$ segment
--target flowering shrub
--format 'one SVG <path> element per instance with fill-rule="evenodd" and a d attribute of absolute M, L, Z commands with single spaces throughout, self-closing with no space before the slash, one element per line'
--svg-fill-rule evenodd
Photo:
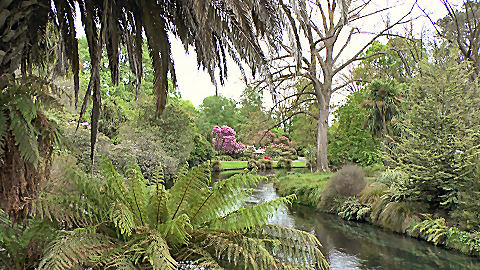
<path fill-rule="evenodd" d="M 268 160 L 272 160 L 272 158 L 268 156 L 264 156 L 264 159 Z"/>
<path fill-rule="evenodd" d="M 242 144 L 237 142 L 235 137 L 236 133 L 231 127 L 224 125 L 221 127 L 215 125 L 212 130 L 212 134 L 214 137 L 212 141 L 217 151 L 228 154 L 234 154 L 239 152 L 244 149 L 245 146 Z"/>

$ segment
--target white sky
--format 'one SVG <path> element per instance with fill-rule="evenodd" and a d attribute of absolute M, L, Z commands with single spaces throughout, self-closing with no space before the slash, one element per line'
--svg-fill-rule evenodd
<path fill-rule="evenodd" d="M 207 72 L 202 70 L 197 70 L 196 55 L 193 50 L 189 50 L 189 54 L 185 54 L 185 51 L 180 41 L 171 37 L 173 60 L 174 58 L 178 86 L 183 98 L 192 102 L 197 107 L 200 105 L 205 97 L 215 94 L 215 86 L 211 83 L 210 78 Z M 239 100 L 241 94 L 246 85 L 243 80 L 239 69 L 233 61 L 228 61 L 228 78 L 225 82 L 224 86 L 218 86 L 219 93 L 227 97 Z M 444 17 L 446 15 L 446 11 L 440 0 L 418 0 L 418 4 L 428 12 L 434 20 Z M 411 6 L 413 0 L 407 0 L 405 4 L 389 11 L 392 17 L 391 21 L 394 21 L 393 17 L 402 16 Z M 422 27 L 429 27 L 429 23 L 426 18 L 420 18 L 414 22 L 413 26 L 416 31 L 421 31 Z M 361 41 L 356 40 L 351 42 L 351 51 L 354 52 L 364 46 Z M 79 16 L 76 17 L 77 38 L 84 35 Z M 380 6 L 397 2 L 397 0 L 378 0 Z M 381 17 L 371 18 L 370 23 L 374 24 L 382 21 Z M 416 9 L 414 15 L 421 15 L 420 11 Z M 341 100 L 343 96 L 337 96 L 337 101 Z M 461 2 L 456 0 L 451 2 L 456 3 Z"/>

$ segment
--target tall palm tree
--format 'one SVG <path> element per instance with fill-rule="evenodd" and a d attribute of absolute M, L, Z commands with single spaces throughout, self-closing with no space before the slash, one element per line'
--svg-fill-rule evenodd
<path fill-rule="evenodd" d="M 131 72 L 135 75 L 137 92 L 141 84 L 142 72 L 142 41 L 146 38 L 154 71 L 154 90 L 156 101 L 156 116 L 160 115 L 166 106 L 169 76 L 175 84 L 175 70 L 171 52 L 170 38 L 174 37 L 180 39 L 187 51 L 192 48 L 196 52 L 198 65 L 208 72 L 213 83 L 217 84 L 214 72 L 218 70 L 217 77 L 222 84 L 227 75 L 226 59 L 228 54 L 240 67 L 242 62 L 249 66 L 254 75 L 258 72 L 266 74 L 266 61 L 259 44 L 258 37 L 264 37 L 271 44 L 280 39 L 281 32 L 280 28 L 281 20 L 275 15 L 278 4 L 276 0 L 218 0 L 214 1 L 200 0 L 76 0 L 0 0 L 0 92 L 12 91 L 7 85 L 19 73 L 23 76 L 30 74 L 35 66 L 38 53 L 42 48 L 41 42 L 52 24 L 59 34 L 57 61 L 59 67 L 71 67 L 74 81 L 74 99 L 77 106 L 79 93 L 79 63 L 77 33 L 74 18 L 80 16 L 87 39 L 91 61 L 91 73 L 80 111 L 80 119 L 85 112 L 90 98 L 93 105 L 91 116 L 91 157 L 93 161 L 101 104 L 99 66 L 103 49 L 106 49 L 112 81 L 117 84 L 119 80 L 119 58 L 122 47 L 126 48 Z M 8 161 L 0 164 L 1 173 L 11 169 Z M 0 121 L 3 112 L 7 116 L 10 112 L 2 107 L 0 111 Z M 19 152 L 19 148 L 14 144 L 8 149 Z M 0 144 L 6 135 L 0 132 Z M 24 192 L 23 197 L 30 197 L 29 192 Z M 5 126 L 9 125 L 5 115 Z"/>

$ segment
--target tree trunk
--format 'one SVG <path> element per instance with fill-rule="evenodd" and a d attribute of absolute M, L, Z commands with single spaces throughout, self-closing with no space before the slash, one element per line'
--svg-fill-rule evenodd
<path fill-rule="evenodd" d="M 316 171 L 319 172 L 325 172 L 329 171 L 327 152 L 328 143 L 327 139 L 328 127 L 328 117 L 329 113 L 328 106 L 329 105 L 320 107 L 319 119 L 317 121 L 317 148 Z"/>

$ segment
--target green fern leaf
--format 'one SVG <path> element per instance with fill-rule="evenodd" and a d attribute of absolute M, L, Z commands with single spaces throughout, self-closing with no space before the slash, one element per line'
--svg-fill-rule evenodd
<path fill-rule="evenodd" d="M 38 146 L 35 134 L 37 132 L 34 127 L 15 111 L 11 110 L 10 113 L 10 129 L 15 137 L 16 142 L 19 147 L 22 158 L 26 161 L 34 164 L 34 165 L 38 164 L 40 157 L 38 150 Z"/>
<path fill-rule="evenodd" d="M 295 194 L 291 195 L 248 207 L 243 207 L 213 220 L 209 223 L 209 227 L 217 229 L 226 230 L 234 232 L 244 232 L 252 228 L 266 224 L 273 215 L 280 207 L 291 204 L 295 198 Z"/>
<path fill-rule="evenodd" d="M 72 231 L 61 231 L 56 239 L 49 244 L 37 269 L 55 270 L 72 269 L 78 267 L 91 265 L 90 256 L 99 255 L 106 250 L 113 244 L 112 239 L 103 234 L 95 233 L 85 229 L 79 229 Z"/>

